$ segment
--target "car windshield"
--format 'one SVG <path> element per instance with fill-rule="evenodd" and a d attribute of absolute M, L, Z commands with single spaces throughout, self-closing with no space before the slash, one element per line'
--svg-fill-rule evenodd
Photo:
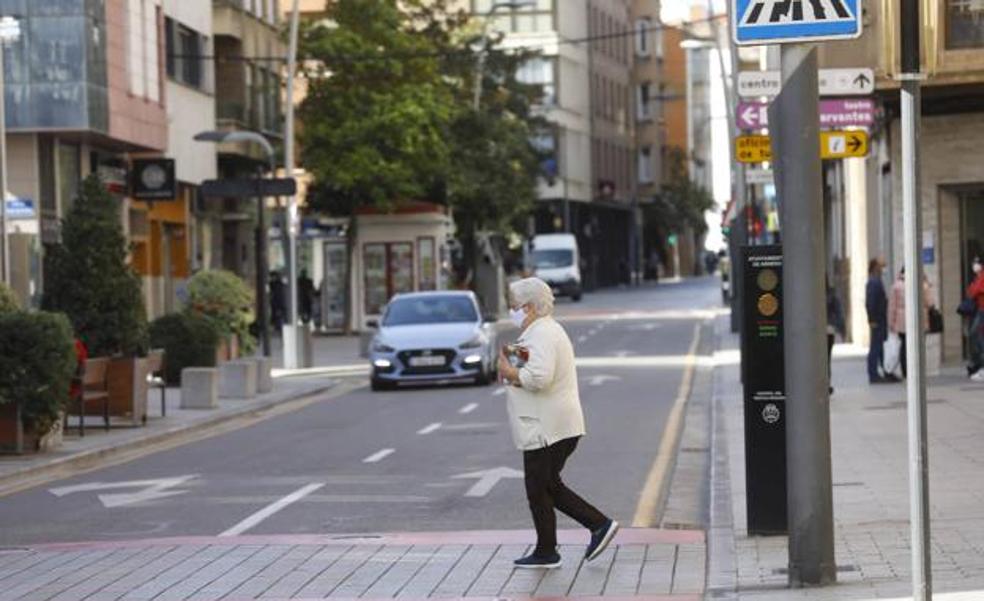
<path fill-rule="evenodd" d="M 465 296 L 448 296 L 433 296 L 399 299 L 395 300 L 389 305 L 383 322 L 383 326 L 393 326 L 423 324 L 434 324 L 464 322 L 473 322 L 478 320 L 476 309 L 471 299 Z"/>
<path fill-rule="evenodd" d="M 546 249 L 542 250 L 535 250 L 532 254 L 532 262 L 534 267 L 544 269 L 570 267 L 573 263 L 573 252 L 568 249 Z"/>

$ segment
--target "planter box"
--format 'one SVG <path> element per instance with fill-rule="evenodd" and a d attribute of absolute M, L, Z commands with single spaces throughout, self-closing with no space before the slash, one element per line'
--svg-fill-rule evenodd
<path fill-rule="evenodd" d="M 125 418 L 125 425 L 141 425 L 146 423 L 148 390 L 147 377 L 147 363 L 146 358 L 114 358 L 110 363 L 107 374 L 107 386 L 109 394 L 109 412 L 111 416 Z M 94 404 L 86 410 L 95 412 L 96 408 Z"/>
<path fill-rule="evenodd" d="M 53 424 L 49 432 L 40 436 L 35 432 L 25 430 L 23 434 L 23 449 L 24 453 L 33 452 L 42 452 L 51 450 L 61 446 L 63 439 L 63 424 L 64 420 L 63 415 Z M 0 408 L 0 452 L 11 453 L 16 452 L 16 407 L 12 404 L 2 404 Z"/>

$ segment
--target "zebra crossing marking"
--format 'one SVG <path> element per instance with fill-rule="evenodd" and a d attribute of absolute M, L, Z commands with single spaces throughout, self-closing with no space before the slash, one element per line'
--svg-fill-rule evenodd
<path fill-rule="evenodd" d="M 753 44 L 812 41 L 828 39 L 851 39 L 859 36 L 861 32 L 861 13 L 860 0 L 734 0 L 733 33 L 737 44 Z"/>

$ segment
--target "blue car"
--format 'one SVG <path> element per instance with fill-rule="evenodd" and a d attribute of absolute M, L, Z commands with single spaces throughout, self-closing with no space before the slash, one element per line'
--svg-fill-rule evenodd
<path fill-rule="evenodd" d="M 484 319 L 476 296 L 471 291 L 438 291 L 400 294 L 394 296 L 386 307 L 379 323 L 377 333 L 370 344 L 369 353 L 371 373 L 371 385 L 373 390 L 391 389 L 401 383 L 418 383 L 473 382 L 484 386 L 494 380 L 497 351 L 495 319 Z"/>

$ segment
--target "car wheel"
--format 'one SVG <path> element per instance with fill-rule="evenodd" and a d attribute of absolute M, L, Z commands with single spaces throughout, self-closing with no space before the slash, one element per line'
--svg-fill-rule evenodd
<path fill-rule="evenodd" d="M 393 390 L 395 388 L 395 384 L 391 382 L 376 378 L 371 378 L 371 390 L 376 392 L 381 391 Z"/>
<path fill-rule="evenodd" d="M 478 386 L 486 386 L 490 384 L 492 380 L 492 376 L 490 370 L 484 367 L 482 367 L 479 372 L 475 379 L 475 384 Z"/>

